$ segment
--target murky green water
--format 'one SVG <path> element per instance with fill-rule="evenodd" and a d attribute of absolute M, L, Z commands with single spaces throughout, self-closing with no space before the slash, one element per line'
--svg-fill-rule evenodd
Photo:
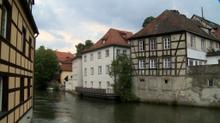
<path fill-rule="evenodd" d="M 67 93 L 41 92 L 36 92 L 34 103 L 34 123 L 220 123 L 220 110 L 212 109 L 197 108 L 185 107 L 173 107 L 162 105 L 138 104 L 125 104 L 106 101 L 90 99 L 81 99 L 77 97 Z"/>

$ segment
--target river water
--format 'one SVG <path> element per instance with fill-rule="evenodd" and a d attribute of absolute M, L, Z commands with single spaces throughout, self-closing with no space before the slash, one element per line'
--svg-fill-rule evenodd
<path fill-rule="evenodd" d="M 162 105 L 143 104 L 131 103 L 125 104 L 127 103 L 120 103 L 109 101 L 105 101 L 101 100 L 80 98 L 72 95 L 68 93 L 60 92 L 35 92 L 34 103 L 34 123 L 220 123 L 220 109 L 193 108 L 191 107 L 177 107 Z"/>

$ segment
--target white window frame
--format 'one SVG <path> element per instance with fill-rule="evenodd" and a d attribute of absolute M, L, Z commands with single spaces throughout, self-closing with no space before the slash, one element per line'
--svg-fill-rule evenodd
<path fill-rule="evenodd" d="M 169 37 L 163 37 L 163 41 L 164 49 L 171 49 L 171 38 Z"/>
<path fill-rule="evenodd" d="M 91 53 L 90 56 L 90 61 L 93 61 L 93 53 Z"/>
<path fill-rule="evenodd" d="M 139 40 L 138 44 L 139 50 L 140 51 L 144 51 L 144 40 Z"/>
<path fill-rule="evenodd" d="M 109 49 L 105 50 L 106 55 L 105 53 L 106 57 L 109 57 Z"/>
<path fill-rule="evenodd" d="M 157 67 L 156 63 L 157 65 L 156 60 L 157 59 L 149 59 L 149 65 L 150 69 L 155 69 Z"/>
<path fill-rule="evenodd" d="M 171 57 L 166 57 L 168 58 L 164 58 L 163 63 L 163 67 L 166 69 L 168 69 L 172 67 L 172 61 Z"/>
<path fill-rule="evenodd" d="M 98 66 L 98 75 L 101 75 L 102 73 L 102 66 Z"/>
<path fill-rule="evenodd" d="M 121 51 L 122 50 L 118 49 L 116 50 L 117 56 L 120 55 Z"/>
<path fill-rule="evenodd" d="M 101 56 L 101 51 L 99 51 L 98 54 L 98 59 L 101 59 L 102 55 Z"/>
<path fill-rule="evenodd" d="M 94 67 L 92 67 L 90 68 L 91 72 L 91 75 L 94 75 Z"/>
<path fill-rule="evenodd" d="M 196 46 L 195 42 L 196 38 L 195 35 L 191 35 L 190 40 L 190 47 L 192 48 L 196 48 Z"/>
<path fill-rule="evenodd" d="M 126 55 L 127 54 L 127 50 L 123 50 L 123 54 Z"/>
<path fill-rule="evenodd" d="M 99 88 L 102 88 L 102 85 L 100 80 L 99 83 Z"/>
<path fill-rule="evenodd" d="M 206 50 L 206 43 L 204 38 L 201 38 L 201 50 L 204 51 Z"/>
<path fill-rule="evenodd" d="M 84 55 L 84 62 L 87 62 L 87 57 L 88 56 Z"/>
<path fill-rule="evenodd" d="M 87 68 L 84 68 L 84 76 L 87 76 Z"/>
<path fill-rule="evenodd" d="M 156 39 L 150 39 L 149 42 L 150 46 L 149 44 L 150 50 L 156 50 L 157 48 L 157 44 Z"/>
<path fill-rule="evenodd" d="M 139 59 L 139 64 L 138 65 L 139 69 L 145 69 L 145 60 L 143 59 Z"/>

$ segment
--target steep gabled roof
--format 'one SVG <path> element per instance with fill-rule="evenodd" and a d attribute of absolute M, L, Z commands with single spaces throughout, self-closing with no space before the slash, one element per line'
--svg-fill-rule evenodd
<path fill-rule="evenodd" d="M 192 20 L 188 18 L 184 15 L 180 14 L 177 10 L 166 10 L 155 19 L 142 29 L 131 37 L 131 39 L 140 38 L 144 37 L 157 35 L 171 33 L 181 31 L 185 31 L 190 32 L 208 39 L 217 40 L 216 38 L 208 34 L 197 26 Z"/>
<path fill-rule="evenodd" d="M 106 47 L 115 45 L 118 46 L 129 47 L 128 42 L 128 37 L 129 39 L 132 35 L 132 32 L 124 31 L 119 30 L 111 28 L 104 36 L 91 47 L 87 49 L 84 50 L 83 53 L 90 52 L 90 51 L 94 51 L 94 50 Z"/>

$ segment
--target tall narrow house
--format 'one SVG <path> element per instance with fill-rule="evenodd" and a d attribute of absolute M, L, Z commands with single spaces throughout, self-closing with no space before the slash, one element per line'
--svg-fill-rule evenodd
<path fill-rule="evenodd" d="M 109 76 L 109 72 L 111 65 L 112 61 L 117 58 L 117 56 L 121 54 L 125 54 L 129 55 L 130 51 L 130 49 L 128 43 L 128 38 L 132 36 L 132 32 L 123 31 L 115 29 L 110 29 L 105 35 L 90 48 L 85 50 L 82 55 L 82 77 L 83 83 L 81 84 L 82 86 L 80 91 L 78 88 L 78 92 L 82 93 L 86 92 L 91 93 L 102 93 L 104 94 L 109 93 L 113 93 L 114 77 Z"/>
<path fill-rule="evenodd" d="M 0 123 L 30 122 L 32 114 L 33 100 L 33 81 L 34 71 L 33 67 L 36 36 L 38 35 L 38 30 L 33 17 L 32 12 L 32 5 L 34 5 L 34 0 L 0 0 Z"/>
<path fill-rule="evenodd" d="M 215 30 L 208 30 L 207 28 L 203 29 L 200 23 L 199 23 L 194 19 L 190 19 L 176 10 L 166 10 L 161 14 L 157 17 L 145 27 L 135 34 L 130 38 L 131 50 L 131 57 L 133 65 L 133 78 L 135 86 L 135 94 L 143 100 L 161 102 L 177 102 L 184 99 L 181 103 L 186 102 L 202 102 L 202 99 L 198 101 L 193 97 L 196 97 L 198 91 L 193 91 L 189 90 L 202 87 L 201 90 L 206 89 L 213 89 L 208 86 L 212 84 L 208 83 L 214 81 L 203 80 L 198 81 L 201 83 L 193 83 L 199 80 L 192 80 L 192 77 L 188 77 L 189 66 L 194 66 L 205 65 L 209 63 L 207 55 L 210 50 L 218 51 L 220 48 L 220 41 L 217 36 L 213 35 Z M 213 92 L 214 95 L 217 92 Z M 207 29 L 208 31 L 204 30 Z"/>

